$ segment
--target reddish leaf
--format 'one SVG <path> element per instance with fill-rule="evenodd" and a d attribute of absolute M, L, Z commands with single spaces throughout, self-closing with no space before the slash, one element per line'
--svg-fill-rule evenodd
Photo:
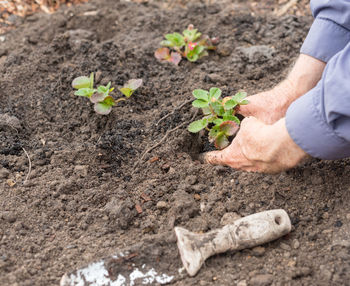
<path fill-rule="evenodd" d="M 124 87 L 128 87 L 132 89 L 133 90 L 135 90 L 139 88 L 142 84 L 143 80 L 141 79 L 130 79 Z"/>
<path fill-rule="evenodd" d="M 176 52 L 172 52 L 169 61 L 175 64 L 176 65 L 178 65 L 179 64 L 181 60 L 181 56 L 180 54 Z"/>
<path fill-rule="evenodd" d="M 226 135 L 222 133 L 220 133 L 216 138 L 214 144 L 217 149 L 223 149 L 228 146 L 230 142 L 228 141 L 230 140 L 228 140 Z"/>
<path fill-rule="evenodd" d="M 235 122 L 231 121 L 224 121 L 220 126 L 221 131 L 226 135 L 228 136 L 232 136 L 236 134 L 239 129 L 239 127 Z"/>
<path fill-rule="evenodd" d="M 93 103 L 102 102 L 107 96 L 106 94 L 102 93 L 95 93 L 90 97 L 90 101 Z"/>
<path fill-rule="evenodd" d="M 156 50 L 154 54 L 157 59 L 160 60 L 169 60 L 170 58 L 170 52 L 168 48 L 164 47 L 162 48 L 160 48 Z"/>

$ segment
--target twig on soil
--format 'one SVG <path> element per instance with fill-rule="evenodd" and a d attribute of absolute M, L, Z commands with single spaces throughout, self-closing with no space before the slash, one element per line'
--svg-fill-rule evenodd
<path fill-rule="evenodd" d="M 297 4 L 298 0 L 291 0 L 289 1 L 283 6 L 279 9 L 274 12 L 274 14 L 278 17 L 280 17 L 287 13 L 290 8 Z"/>
<path fill-rule="evenodd" d="M 179 110 L 180 109 L 188 103 L 192 102 L 194 100 L 193 99 L 186 101 L 174 108 L 171 112 L 159 119 L 157 123 L 156 124 L 157 127 L 161 121 L 162 121 L 171 115 L 175 113 L 175 111 Z"/>
<path fill-rule="evenodd" d="M 144 158 L 146 155 L 147 154 L 160 145 L 161 145 L 170 134 L 184 126 L 186 124 L 188 124 L 188 121 L 186 121 L 172 129 L 167 131 L 160 141 L 149 148 L 144 152 L 139 160 L 138 160 L 134 166 L 132 174 L 134 174 L 135 171 L 139 164 Z M 196 116 L 198 112 L 198 110 L 196 110 L 196 111 L 190 120 L 191 121 L 193 121 Z"/>
<path fill-rule="evenodd" d="M 22 148 L 26 155 L 28 159 L 29 163 L 29 167 L 27 175 L 23 183 L 24 185 L 26 182 L 29 178 L 31 172 L 31 168 L 32 166 L 30 158 L 26 150 L 22 147 Z"/>

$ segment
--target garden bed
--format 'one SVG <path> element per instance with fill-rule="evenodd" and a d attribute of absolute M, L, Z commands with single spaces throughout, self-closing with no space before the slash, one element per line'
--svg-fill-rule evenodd
<path fill-rule="evenodd" d="M 210 147 L 185 129 L 195 112 L 188 101 L 194 88 L 220 87 L 225 95 L 231 95 L 239 90 L 246 90 L 250 95 L 273 86 L 282 79 L 297 56 L 312 20 L 309 16 L 257 14 L 245 2 L 213 4 L 197 3 L 180 6 L 168 7 L 155 3 L 139 3 L 109 0 L 101 0 L 62 9 L 52 15 L 36 14 L 30 16 L 16 29 L 3 36 L 4 41 L 0 43 L 0 176 L 0 279 L 3 285 L 57 285 L 63 274 L 146 238 L 158 241 L 177 224 L 194 231 L 205 231 L 222 226 L 228 216 L 243 216 L 268 209 L 283 208 L 289 213 L 293 226 L 291 234 L 260 249 L 230 252 L 209 259 L 196 277 L 182 279 L 172 285 L 245 285 L 262 285 L 273 281 L 274 285 L 345 285 L 350 279 L 350 160 L 326 161 L 314 159 L 301 166 L 277 175 L 266 175 L 240 172 L 225 167 L 204 165 L 196 160 L 198 154 Z M 216 51 L 194 63 L 183 60 L 179 66 L 157 61 L 153 54 L 166 33 L 183 30 L 191 23 L 207 35 L 220 37 L 220 43 Z M 87 99 L 75 96 L 70 83 L 78 75 L 89 75 L 93 70 L 96 74 L 97 83 L 105 84 L 109 81 L 119 87 L 130 78 L 143 78 L 143 85 L 128 100 L 118 104 L 107 117 L 96 114 Z M 179 261 L 178 253 L 170 252 L 168 260 Z M 160 145 L 145 153 L 173 129 Z"/>

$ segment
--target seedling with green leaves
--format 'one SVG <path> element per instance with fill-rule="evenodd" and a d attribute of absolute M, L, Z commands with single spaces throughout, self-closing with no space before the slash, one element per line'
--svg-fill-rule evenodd
<path fill-rule="evenodd" d="M 229 96 L 222 99 L 221 96 L 222 92 L 219 88 L 213 87 L 208 91 L 199 89 L 194 90 L 192 94 L 197 99 L 192 102 L 193 107 L 202 109 L 204 116 L 202 119 L 193 122 L 188 126 L 188 130 L 193 133 L 196 133 L 204 129 L 208 130 L 209 141 L 214 143 L 215 147 L 218 149 L 223 149 L 229 145 L 229 138 L 237 133 L 240 122 L 239 118 L 235 116 L 236 108 L 240 105 L 245 105 L 249 103 L 246 99 L 247 94 L 244 92 L 238 92 L 233 96 Z"/>
<path fill-rule="evenodd" d="M 105 115 L 110 114 L 112 107 L 121 101 L 126 100 L 125 98 L 120 98 L 115 100 L 110 94 L 114 89 L 114 87 L 111 88 L 111 81 L 105 86 L 101 85 L 97 87 L 97 89 L 94 88 L 94 73 L 90 73 L 90 77 L 80 76 L 74 79 L 72 83 L 73 88 L 77 89 L 74 94 L 78 96 L 88 97 L 93 104 L 94 102 L 94 109 L 98 114 Z M 134 91 L 142 85 L 142 79 L 130 79 L 125 86 L 119 89 L 128 99 L 132 95 Z"/>
<path fill-rule="evenodd" d="M 196 29 L 194 29 L 193 25 L 189 25 L 187 29 L 183 31 L 183 34 L 177 33 L 177 32 L 170 34 L 165 35 L 166 40 L 164 40 L 160 43 L 163 47 L 156 50 L 155 57 L 161 61 L 166 61 L 174 63 L 176 65 L 178 65 L 182 57 L 187 58 L 188 61 L 195 62 L 200 58 L 204 56 L 208 55 L 208 50 L 214 50 L 219 38 L 214 38 L 210 39 L 208 36 L 204 36 Z"/>

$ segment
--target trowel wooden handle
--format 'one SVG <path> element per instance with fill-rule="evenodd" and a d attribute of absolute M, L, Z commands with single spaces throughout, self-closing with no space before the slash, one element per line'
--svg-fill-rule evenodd
<path fill-rule="evenodd" d="M 252 247 L 272 241 L 290 232 L 291 230 L 291 223 L 288 214 L 283 209 L 271 210 L 258 213 L 236 220 L 233 224 L 227 225 L 221 229 L 217 229 L 204 234 L 196 234 L 176 226 L 175 231 L 178 241 L 178 246 L 183 264 L 190 276 L 194 276 L 198 271 L 206 259 L 210 256 L 230 250 L 239 250 Z"/>

